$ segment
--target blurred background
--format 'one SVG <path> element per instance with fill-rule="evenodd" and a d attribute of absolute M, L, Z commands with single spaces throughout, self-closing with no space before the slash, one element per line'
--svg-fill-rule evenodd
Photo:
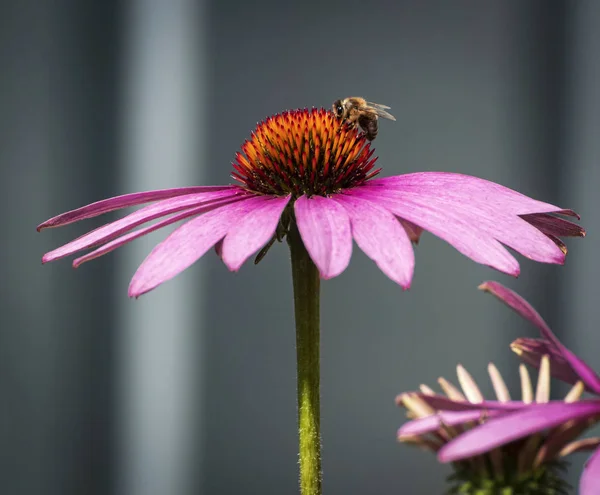
<path fill-rule="evenodd" d="M 600 308 L 596 289 L 599 277 L 600 187 L 600 2 L 531 0 L 362 2 L 342 0 L 292 2 L 224 0 L 57 0 L 53 2 L 1 2 L 0 25 L 0 188 L 3 240 L 0 244 L 0 492 L 8 494 L 296 494 L 297 472 L 294 334 L 289 260 L 286 245 L 277 245 L 257 268 L 250 263 L 232 275 L 212 252 L 174 280 L 135 301 L 126 297 L 129 279 L 164 231 L 73 271 L 68 260 L 41 267 L 41 255 L 117 215 L 38 234 L 34 228 L 48 217 L 99 199 L 134 191 L 190 185 L 229 184 L 230 162 L 259 119 L 288 108 L 329 106 L 335 98 L 358 94 L 391 106 L 397 122 L 383 122 L 375 145 L 384 176 L 429 169 L 460 172 L 494 180 L 533 197 L 579 211 L 589 236 L 570 241 L 567 267 L 541 266 L 520 257 L 522 274 L 517 281 L 473 263 L 427 232 L 416 249 L 417 265 L 412 289 L 403 293 L 356 248 L 348 271 L 322 286 L 322 416 L 324 493 L 441 493 L 449 470 L 429 454 L 395 442 L 396 429 L 406 420 L 393 401 L 397 394 L 444 376 L 455 381 L 455 365 L 462 362 L 489 394 L 486 365 L 494 360 L 518 396 L 517 361 L 507 345 L 518 336 L 537 336 L 536 331 L 491 297 L 476 291 L 477 284 L 491 278 L 510 285 L 531 301 L 567 345 L 600 370 Z M 574 457 L 569 479 L 576 484 L 585 456 Z"/>

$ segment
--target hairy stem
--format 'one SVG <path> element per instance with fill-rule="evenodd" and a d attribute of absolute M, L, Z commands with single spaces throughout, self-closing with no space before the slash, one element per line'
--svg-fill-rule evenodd
<path fill-rule="evenodd" d="M 291 254 L 296 330 L 297 378 L 298 419 L 299 433 L 300 486 L 302 495 L 320 495 L 322 491 L 320 419 L 320 363 L 319 354 L 320 326 L 320 280 L 318 271 L 305 248 L 294 220 L 292 219 L 287 239 L 290 247 Z"/>

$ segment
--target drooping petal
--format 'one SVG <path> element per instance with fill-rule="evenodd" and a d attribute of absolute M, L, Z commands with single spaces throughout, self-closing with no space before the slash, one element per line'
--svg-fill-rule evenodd
<path fill-rule="evenodd" d="M 360 197 L 343 194 L 337 194 L 332 199 L 344 207 L 351 221 L 352 235 L 357 244 L 377 265 L 387 276 L 405 289 L 410 287 L 414 269 L 414 254 L 411 242 L 406 232 L 393 215 L 387 210 L 376 204 L 367 196 Z"/>
<path fill-rule="evenodd" d="M 294 208 L 297 225 L 304 244 L 311 258 L 319 270 L 322 279 L 329 279 L 337 276 L 345 270 L 350 261 L 352 250 L 352 237 L 349 217 L 344 207 L 332 199 L 319 196 L 308 197 L 302 196 L 295 201 Z"/>
<path fill-rule="evenodd" d="M 407 192 L 436 195 L 441 194 L 450 201 L 458 203 L 468 203 L 469 207 L 483 213 L 490 211 L 504 211 L 511 214 L 520 215 L 568 211 L 551 204 L 535 200 L 516 191 L 487 180 L 462 174 L 443 172 L 420 172 L 370 180 L 369 184 L 395 188 Z"/>
<path fill-rule="evenodd" d="M 189 208 L 205 205 L 209 210 L 231 201 L 239 200 L 247 196 L 231 189 L 217 191 L 193 194 L 167 199 L 144 207 L 122 218 L 98 228 L 56 249 L 45 254 L 42 259 L 43 263 L 54 261 L 70 255 L 76 252 L 108 241 L 146 222 Z"/>
<path fill-rule="evenodd" d="M 586 462 L 579 484 L 579 491 L 580 495 L 595 495 L 600 494 L 600 449 L 599 447 Z"/>
<path fill-rule="evenodd" d="M 414 244 L 418 244 L 421 236 L 424 230 L 424 229 L 418 226 L 413 223 L 399 217 L 398 219 L 405 230 L 410 239 Z"/>
<path fill-rule="evenodd" d="M 223 239 L 222 239 L 216 243 L 214 247 L 215 253 L 219 258 L 222 258 L 222 253 Z"/>
<path fill-rule="evenodd" d="M 574 223 L 554 216 L 546 213 L 535 214 L 521 215 L 522 218 L 545 234 L 560 237 L 585 237 L 586 233 L 584 229 L 579 225 Z"/>
<path fill-rule="evenodd" d="M 38 231 L 48 228 L 52 228 L 66 225 L 77 221 L 94 217 L 115 210 L 159 200 L 185 195 L 226 190 L 242 190 L 236 186 L 195 186 L 193 187 L 185 187 L 134 193 L 114 197 L 93 203 L 80 208 L 63 213 L 44 222 L 37 227 Z"/>
<path fill-rule="evenodd" d="M 369 184 L 355 190 L 359 193 L 367 190 L 376 193 L 380 203 L 385 203 L 395 214 L 411 221 L 449 242 L 465 255 L 485 264 L 490 264 L 474 257 L 473 247 L 479 248 L 484 239 L 493 245 L 500 242 L 514 249 L 530 259 L 541 262 L 563 264 L 565 254 L 548 236 L 518 216 L 502 210 L 495 209 L 489 204 L 472 203 L 468 196 L 460 199 L 447 196 L 444 190 L 406 191 L 392 188 L 378 187 Z M 454 237 L 458 237 L 458 241 L 452 238 L 452 230 L 456 230 Z M 465 242 L 471 249 L 465 250 L 463 246 Z M 502 247 L 504 256 L 508 253 Z M 498 247 L 491 248 L 497 251 Z"/>
<path fill-rule="evenodd" d="M 575 420 L 595 415 L 600 413 L 600 401 L 584 401 L 573 403 L 555 402 L 529 406 L 521 411 L 517 411 L 491 420 L 482 425 L 464 433 L 449 443 L 440 450 L 438 458 L 442 462 L 449 462 L 481 454 L 499 446 L 543 430 L 557 426 L 570 420 Z"/>
<path fill-rule="evenodd" d="M 512 351 L 517 354 L 522 361 L 538 369 L 540 368 L 540 363 L 543 355 L 549 355 L 551 363 L 551 375 L 560 380 L 570 384 L 575 384 L 580 380 L 579 376 L 568 363 L 563 356 L 555 346 L 544 339 L 524 338 L 519 338 L 512 342 L 510 346 Z"/>
<path fill-rule="evenodd" d="M 566 446 L 590 427 L 589 421 L 573 421 L 561 425 L 557 428 L 551 429 L 542 446 L 540 446 L 535 459 L 535 465 L 540 465 L 553 459 L 563 451 Z"/>
<path fill-rule="evenodd" d="M 282 197 L 260 196 L 254 207 L 229 230 L 223 241 L 221 252 L 221 257 L 226 266 L 232 271 L 237 271 L 247 259 L 251 255 L 268 242 L 273 236 L 283 211 L 288 203 L 291 196 Z"/>
<path fill-rule="evenodd" d="M 154 231 L 182 220 L 199 214 L 204 213 L 219 206 L 227 203 L 220 202 L 216 205 L 212 203 L 208 206 L 203 206 L 190 209 L 162 220 L 151 225 L 134 231 L 119 237 L 101 246 L 101 247 L 78 258 L 73 261 L 73 267 L 77 268 L 82 264 L 104 255 L 118 248 Z"/>
<path fill-rule="evenodd" d="M 261 203 L 261 197 L 252 196 L 247 199 L 223 206 L 191 220 L 176 229 L 166 239 L 156 246 L 136 271 L 129 286 L 129 296 L 137 297 L 155 288 L 159 285 L 169 280 L 191 265 L 226 235 L 230 228 L 257 205 Z"/>
<path fill-rule="evenodd" d="M 429 416 L 417 418 L 406 423 L 398 429 L 397 436 L 400 440 L 407 437 L 412 437 L 418 435 L 423 435 L 429 433 L 434 432 L 440 428 L 442 424 L 439 415 L 434 414 Z M 475 419 L 479 418 L 481 411 L 465 411 Z"/>
<path fill-rule="evenodd" d="M 517 261 L 500 243 L 490 236 L 485 235 L 471 222 L 457 215 L 453 212 L 449 212 L 435 204 L 429 204 L 416 197 L 414 201 L 393 192 L 391 193 L 382 188 L 371 188 L 367 185 L 348 192 L 349 195 L 360 196 L 366 194 L 370 197 L 376 197 L 378 203 L 397 215 L 424 228 L 447 242 L 464 255 L 479 263 L 490 266 L 498 270 L 515 276 L 519 274 L 519 265 Z"/>
<path fill-rule="evenodd" d="M 580 359 L 563 345 L 553 333 L 543 319 L 531 305 L 515 292 L 496 282 L 492 281 L 488 281 L 480 285 L 479 288 L 494 295 L 521 316 L 535 325 L 540 331 L 544 339 L 550 342 L 561 354 L 574 371 L 581 379 L 589 389 L 600 395 L 600 378 L 584 361 Z"/>

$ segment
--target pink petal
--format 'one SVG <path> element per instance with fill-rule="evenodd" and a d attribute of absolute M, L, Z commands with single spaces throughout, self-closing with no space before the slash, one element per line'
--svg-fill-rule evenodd
<path fill-rule="evenodd" d="M 158 190 L 128 194 L 115 197 L 96 202 L 74 210 L 61 214 L 50 219 L 39 225 L 36 230 L 40 231 L 46 228 L 52 228 L 66 225 L 81 220 L 94 217 L 115 210 L 146 203 L 153 201 L 185 195 L 225 190 L 231 190 L 235 189 L 240 190 L 238 186 L 196 186 L 189 187 Z"/>
<path fill-rule="evenodd" d="M 176 229 L 163 241 L 154 248 L 135 273 L 129 287 L 129 296 L 138 297 L 177 275 L 191 265 L 226 235 L 230 228 L 262 201 L 261 197 L 251 196 L 247 199 L 223 206 L 191 220 Z"/>
<path fill-rule="evenodd" d="M 208 211 L 228 203 L 232 201 L 227 202 L 211 203 L 210 205 L 193 208 L 155 223 L 147 227 L 142 228 L 119 237 L 103 245 L 99 248 L 85 255 L 75 259 L 72 267 L 77 268 L 82 264 L 104 255 L 140 237 L 176 222 Z"/>
<path fill-rule="evenodd" d="M 599 447 L 586 462 L 579 484 L 579 491 L 580 495 L 596 495 L 600 494 L 600 449 Z"/>
<path fill-rule="evenodd" d="M 440 428 L 442 425 L 451 426 L 462 425 L 469 422 L 476 421 L 487 418 L 495 417 L 501 414 L 506 414 L 499 410 L 489 411 L 478 409 L 479 410 L 457 411 L 442 411 L 436 414 L 429 416 L 413 420 L 403 425 L 398 431 L 398 437 L 421 435 L 433 432 Z"/>
<path fill-rule="evenodd" d="M 574 403 L 552 402 L 545 404 L 529 406 L 521 411 L 517 411 L 492 420 L 482 425 L 464 433 L 443 447 L 439 452 L 438 457 L 441 462 L 449 462 L 481 454 L 494 448 L 540 431 L 557 426 L 568 421 L 593 416 L 600 413 L 600 401 L 583 401 Z"/>
<path fill-rule="evenodd" d="M 542 232 L 532 225 L 518 216 L 498 207 L 489 197 L 487 203 L 476 203 L 469 197 L 455 198 L 444 190 L 424 190 L 417 192 L 411 190 L 407 191 L 378 187 L 378 196 L 395 201 L 395 213 L 399 216 L 406 218 L 402 211 L 403 206 L 409 209 L 425 207 L 429 212 L 433 207 L 438 211 L 444 224 L 450 220 L 471 225 L 478 233 L 480 238 L 483 232 L 490 237 L 514 249 L 530 259 L 540 262 L 564 264 L 565 253 L 550 239 Z M 418 224 L 429 229 L 421 223 L 414 221 Z"/>
<path fill-rule="evenodd" d="M 388 277 L 406 289 L 410 287 L 414 269 L 414 254 L 411 242 L 406 232 L 390 212 L 371 201 L 368 196 L 358 197 L 342 194 L 337 194 L 332 199 L 344 207 L 351 221 L 352 234 L 357 244 L 377 265 Z"/>
<path fill-rule="evenodd" d="M 515 276 L 519 274 L 519 265 L 515 258 L 497 241 L 492 237 L 482 232 L 476 225 L 453 212 L 421 198 L 410 199 L 399 194 L 381 188 L 375 188 L 364 186 L 347 192 L 348 195 L 371 198 L 376 197 L 377 203 L 406 220 L 419 225 L 450 244 L 461 253 L 475 261 Z"/>
<path fill-rule="evenodd" d="M 484 211 L 504 211 L 516 215 L 553 212 L 560 213 L 570 210 L 563 210 L 554 205 L 535 200 L 518 192 L 490 181 L 462 174 L 442 172 L 420 172 L 370 180 L 369 184 L 395 188 L 403 191 L 426 195 L 437 195 L 442 194 L 446 199 L 459 203 L 467 203 L 473 208 L 483 207 Z"/>
<path fill-rule="evenodd" d="M 231 271 L 237 271 L 247 258 L 268 242 L 274 234 L 282 213 L 292 196 L 288 195 L 284 197 L 273 197 L 267 196 L 259 197 L 260 201 L 241 219 L 232 227 L 224 238 L 221 253 L 222 260 Z"/>
<path fill-rule="evenodd" d="M 505 402 L 493 401 L 485 401 L 478 403 L 473 403 L 466 401 L 458 401 L 450 399 L 446 396 L 437 394 L 431 395 L 418 392 L 410 392 L 409 395 L 413 395 L 417 397 L 433 409 L 440 411 L 457 411 L 480 410 L 491 410 L 512 411 L 524 408 L 527 405 L 520 401 L 509 401 Z M 400 394 L 396 399 L 396 403 L 400 406 L 404 394 Z"/>
<path fill-rule="evenodd" d="M 488 281 L 480 285 L 479 288 L 494 295 L 521 316 L 535 325 L 540 331 L 543 337 L 558 350 L 563 357 L 588 388 L 598 394 L 600 394 L 600 378 L 584 361 L 579 358 L 564 346 L 553 333 L 543 319 L 531 305 L 515 292 L 496 282 L 492 281 Z"/>
<path fill-rule="evenodd" d="M 329 279 L 337 276 L 345 270 L 349 263 L 352 251 L 352 239 L 350 221 L 345 209 L 334 200 L 320 196 L 314 196 L 310 198 L 303 196 L 296 200 L 294 207 L 297 225 L 305 246 L 311 258 L 319 270 L 321 277 L 325 279 Z"/>
<path fill-rule="evenodd" d="M 235 190 L 230 189 L 218 191 L 194 194 L 167 199 L 144 207 L 120 219 L 105 225 L 90 232 L 63 246 L 45 254 L 42 259 L 43 263 L 55 261 L 81 250 L 100 244 L 116 237 L 142 224 L 157 218 L 171 214 L 184 209 L 205 205 L 209 208 L 214 208 L 226 202 L 242 199 L 244 195 Z"/>

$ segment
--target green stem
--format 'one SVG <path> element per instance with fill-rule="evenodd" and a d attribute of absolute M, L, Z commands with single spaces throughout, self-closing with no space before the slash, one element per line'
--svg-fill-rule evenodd
<path fill-rule="evenodd" d="M 294 219 L 292 219 L 287 238 L 291 253 L 296 328 L 297 386 L 299 441 L 300 485 L 302 495 L 318 495 L 322 494 L 321 485 L 320 394 L 319 390 L 320 376 L 319 344 L 320 326 L 320 280 L 318 271 L 305 248 Z"/>

